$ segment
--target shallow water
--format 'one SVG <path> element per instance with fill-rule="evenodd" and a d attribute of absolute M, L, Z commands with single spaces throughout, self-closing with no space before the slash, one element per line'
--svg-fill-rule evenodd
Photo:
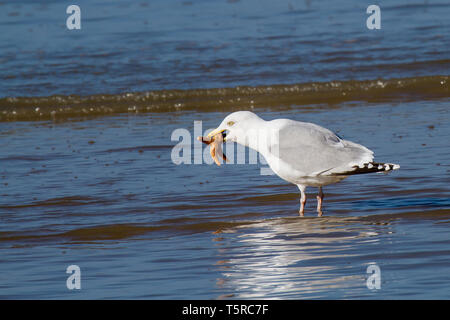
<path fill-rule="evenodd" d="M 375 151 L 376 159 L 402 164 L 401 170 L 385 174 L 373 174 L 350 177 L 342 182 L 325 188 L 325 212 L 322 218 L 315 217 L 314 189 L 309 189 L 306 218 L 298 218 L 298 189 L 275 176 L 259 174 L 265 164 L 230 164 L 219 167 L 207 164 L 174 164 L 171 159 L 172 148 L 178 141 L 170 141 L 171 131 L 184 127 L 192 133 L 194 120 L 203 120 L 203 130 L 214 127 L 226 114 L 186 112 L 107 117 L 85 121 L 4 123 L 1 137 L 2 149 L 0 180 L 2 185 L 0 210 L 2 221 L 0 232 L 2 298 L 41 298 L 257 298 L 449 298 L 447 271 L 450 265 L 450 242 L 448 238 L 448 224 L 450 220 L 450 187 L 448 100 L 422 102 L 371 104 L 348 104 L 333 108 L 309 108 L 295 107 L 279 111 L 263 110 L 259 113 L 265 120 L 283 116 L 295 119 L 315 122 L 335 130 L 345 138 L 362 143 Z M 78 264 L 82 271 L 82 291 L 70 293 L 65 287 L 65 268 L 71 264 Z M 382 288 L 374 293 L 366 287 L 366 267 L 375 262 L 382 270 Z"/>
<path fill-rule="evenodd" d="M 330 298 L 423 299 L 450 298 L 450 242 L 449 238 L 450 208 L 449 26 L 450 5 L 439 1 L 398 2 L 394 5 L 382 5 L 382 29 L 374 32 L 365 29 L 366 5 L 359 1 L 333 2 L 248 1 L 116 2 L 79 1 L 82 11 L 82 31 L 65 30 L 65 4 L 53 0 L 42 4 L 23 0 L 0 4 L 0 25 L 6 30 L 0 36 L 0 298 L 75 299 L 192 299 L 263 298 L 267 299 Z M 308 188 L 305 218 L 298 217 L 299 196 L 297 187 L 267 173 L 263 159 L 251 165 L 252 154 L 247 152 L 245 164 L 237 164 L 242 154 L 234 155 L 232 144 L 224 148 L 234 163 L 217 167 L 195 137 L 218 125 L 228 112 L 240 109 L 252 110 L 267 120 L 281 117 L 317 123 L 334 131 L 346 139 L 363 144 L 375 152 L 375 160 L 401 164 L 401 169 L 387 174 L 372 174 L 349 177 L 341 183 L 325 187 L 324 217 L 315 217 L 315 188 Z M 188 164 L 175 164 L 172 157 L 179 138 L 170 139 L 175 129 L 184 129 L 193 145 Z M 67 290 L 67 266 L 74 264 L 81 268 L 81 290 Z M 370 291 L 366 285 L 368 265 L 377 264 L 381 271 L 381 289 Z M 195 121 L 202 121 L 200 131 L 195 125 Z"/>

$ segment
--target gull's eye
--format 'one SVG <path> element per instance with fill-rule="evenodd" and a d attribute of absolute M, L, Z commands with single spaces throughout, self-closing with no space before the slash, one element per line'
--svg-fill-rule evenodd
<path fill-rule="evenodd" d="M 234 121 L 230 121 L 228 122 L 227 123 L 228 126 L 232 126 L 236 123 Z"/>

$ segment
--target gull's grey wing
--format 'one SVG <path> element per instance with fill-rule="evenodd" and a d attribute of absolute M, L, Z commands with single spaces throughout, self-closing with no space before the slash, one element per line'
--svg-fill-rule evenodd
<path fill-rule="evenodd" d="M 278 157 L 280 161 L 297 171 L 301 172 L 308 176 L 314 175 L 340 173 L 348 171 L 354 166 L 373 161 L 373 152 L 365 147 L 355 143 L 341 139 L 331 131 L 327 129 L 311 123 L 307 123 L 289 120 L 282 120 L 283 124 L 279 127 L 278 134 L 279 140 L 269 144 L 269 153 L 273 156 Z"/>

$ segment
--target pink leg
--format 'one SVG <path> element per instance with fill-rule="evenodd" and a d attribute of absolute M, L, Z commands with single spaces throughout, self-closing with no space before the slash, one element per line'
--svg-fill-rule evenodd
<path fill-rule="evenodd" d="M 302 218 L 304 215 L 304 210 L 306 202 L 306 196 L 305 192 L 306 188 L 305 186 L 298 185 L 299 189 L 301 193 L 300 206 L 299 214 Z"/>
<path fill-rule="evenodd" d="M 323 199 L 324 195 L 322 191 L 322 187 L 319 187 L 319 192 L 317 196 L 317 210 L 319 218 L 321 215 L 322 217 L 322 207 Z"/>

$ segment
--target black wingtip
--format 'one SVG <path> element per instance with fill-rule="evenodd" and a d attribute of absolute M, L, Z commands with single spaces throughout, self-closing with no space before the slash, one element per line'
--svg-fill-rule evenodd
<path fill-rule="evenodd" d="M 401 165 L 389 163 L 384 163 L 370 162 L 359 166 L 353 166 L 353 169 L 346 172 L 340 173 L 337 175 L 348 175 L 361 174 L 377 172 L 386 172 L 399 169 Z"/>

